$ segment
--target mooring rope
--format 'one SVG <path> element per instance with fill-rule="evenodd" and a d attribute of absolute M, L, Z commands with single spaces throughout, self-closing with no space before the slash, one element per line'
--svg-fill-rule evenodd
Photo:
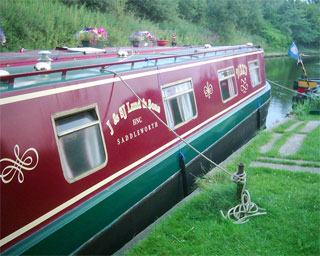
<path fill-rule="evenodd" d="M 306 93 L 301 93 L 292 89 L 286 87 L 274 81 L 267 79 L 265 79 L 269 82 L 277 86 L 287 90 L 294 93 L 304 96 L 309 97 L 313 99 L 315 99 L 315 98 L 312 93 L 312 90 L 310 95 L 304 94 Z"/>
<path fill-rule="evenodd" d="M 245 185 L 246 183 L 246 173 L 244 172 L 240 174 L 239 175 L 236 171 L 233 175 L 232 173 L 231 180 L 231 181 L 237 184 L 238 185 Z"/>
<path fill-rule="evenodd" d="M 106 71 L 114 74 L 119 77 L 119 78 L 126 86 L 136 97 L 142 104 L 142 105 L 150 111 L 159 121 L 173 133 L 182 141 L 188 146 L 216 167 L 223 171 L 229 175 L 232 176 L 232 174 L 225 169 L 214 162 L 202 153 L 195 148 L 189 143 L 185 140 L 174 130 L 165 123 L 153 110 L 149 108 L 147 104 L 143 101 L 142 100 L 131 87 L 117 72 L 106 69 L 102 69 L 102 71 Z"/>
<path fill-rule="evenodd" d="M 118 77 L 123 83 L 135 96 L 142 104 L 146 108 L 167 128 L 176 135 L 177 139 L 179 138 L 184 143 L 198 154 L 215 166 L 227 174 L 231 176 L 231 180 L 237 184 L 242 184 L 243 188 L 241 192 L 241 204 L 234 207 L 230 209 L 225 216 L 221 210 L 222 217 L 231 219 L 233 215 L 234 218 L 238 220 L 232 223 L 236 224 L 240 224 L 244 223 L 248 221 L 250 217 L 260 215 L 266 214 L 266 212 L 262 213 L 258 213 L 259 209 L 257 205 L 252 202 L 250 196 L 249 191 L 244 189 L 246 182 L 246 173 L 244 172 L 240 175 L 236 173 L 232 174 L 221 166 L 210 159 L 201 152 L 194 147 L 180 136 L 177 132 L 170 127 L 150 108 L 147 105 L 137 94 L 127 82 L 123 79 L 121 75 L 114 71 L 106 69 L 101 69 L 101 71 L 106 71 L 112 73 Z M 178 153 L 182 154 L 181 149 Z M 260 208 L 262 210 L 266 209 Z"/>

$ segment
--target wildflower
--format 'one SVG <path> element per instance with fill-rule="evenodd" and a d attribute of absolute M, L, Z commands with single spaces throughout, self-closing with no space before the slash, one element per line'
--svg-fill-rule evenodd
<path fill-rule="evenodd" d="M 0 41 L 1 45 L 4 45 L 6 42 L 6 38 L 1 28 L 0 30 Z"/>

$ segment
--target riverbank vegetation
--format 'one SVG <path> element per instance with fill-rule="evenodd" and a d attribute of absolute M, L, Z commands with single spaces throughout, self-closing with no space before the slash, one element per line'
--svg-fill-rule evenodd
<path fill-rule="evenodd" d="M 122 46 L 129 45 L 128 37 L 133 31 L 146 30 L 154 35 L 171 38 L 172 34 L 176 35 L 178 45 L 185 45 L 210 43 L 216 45 L 229 44 L 240 44 L 250 42 L 260 45 L 268 51 L 285 51 L 294 40 L 300 49 L 307 48 L 318 49 L 320 40 L 319 14 L 320 10 L 319 0 L 298 1 L 285 0 L 185 0 L 51 0 L 0 0 L 0 26 L 6 37 L 6 43 L 1 47 L 1 51 L 16 51 L 20 48 L 31 49 L 52 49 L 58 46 L 75 46 L 79 44 L 75 39 L 76 32 L 86 27 L 104 27 L 107 31 L 108 37 L 107 46 Z"/>
<path fill-rule="evenodd" d="M 262 132 L 231 162 L 225 168 L 234 173 L 239 162 L 244 162 L 247 175 L 247 188 L 250 192 L 252 201 L 267 210 L 267 215 L 253 217 L 249 222 L 241 225 L 235 225 L 231 221 L 222 218 L 220 210 L 224 212 L 238 204 L 236 197 L 236 185 L 230 181 L 230 177 L 221 172 L 216 172 L 212 178 L 198 179 L 199 193 L 173 211 L 170 215 L 153 228 L 151 233 L 124 254 L 128 256 L 143 255 L 319 255 L 320 197 L 319 174 L 304 172 L 294 172 L 263 167 L 251 167 L 250 163 L 265 155 L 259 152 L 260 147 L 270 141 L 273 132 L 284 133 L 294 122 L 301 121 L 300 117 L 294 115 L 294 118 L 277 127 L 274 131 L 267 130 Z M 312 160 L 308 166 L 319 168 L 320 155 L 318 149 L 320 138 L 320 126 L 308 134 L 299 150 L 293 157 L 302 160 Z M 281 157 L 277 150 L 271 150 L 268 156 L 281 162 Z M 320 120 L 319 116 L 309 115 L 305 120 Z M 297 132 L 307 122 L 302 122 L 300 126 L 295 128 L 291 133 Z M 274 146 L 275 149 L 286 142 L 280 139 Z M 293 160 L 292 164 L 296 164 Z"/>

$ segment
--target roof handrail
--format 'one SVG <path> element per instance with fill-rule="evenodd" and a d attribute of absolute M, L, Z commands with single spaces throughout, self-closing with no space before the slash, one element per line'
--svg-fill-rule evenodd
<path fill-rule="evenodd" d="M 126 64 L 131 64 L 131 69 L 135 68 L 133 64 L 148 61 L 155 61 L 156 66 L 159 60 L 174 58 L 174 64 L 177 58 L 186 57 L 190 57 L 192 60 L 193 56 L 203 55 L 204 58 L 207 54 L 214 53 L 216 57 L 218 52 L 223 52 L 232 51 L 231 54 L 236 52 L 236 50 L 247 48 L 252 48 L 256 49 L 258 47 L 252 46 L 240 45 L 242 46 L 235 46 L 231 48 L 230 47 L 219 49 L 204 49 L 200 51 L 198 49 L 194 51 L 196 52 L 185 54 L 175 54 L 167 56 L 163 56 L 151 58 L 146 59 L 146 58 L 141 59 L 117 62 L 98 64 L 82 66 L 64 68 L 47 70 L 21 73 L 2 76 L 0 77 L 0 81 L 8 83 L 13 85 L 15 77 L 16 78 L 32 76 L 43 75 L 55 73 L 62 73 L 62 78 L 64 78 L 68 71 L 72 71 L 85 69 L 98 68 L 102 71 L 107 67 Z"/>

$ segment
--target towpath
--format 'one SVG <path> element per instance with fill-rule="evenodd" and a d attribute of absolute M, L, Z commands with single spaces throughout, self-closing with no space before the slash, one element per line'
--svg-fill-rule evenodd
<path fill-rule="evenodd" d="M 250 167 L 266 167 L 279 170 L 286 170 L 296 172 L 305 172 L 320 173 L 320 162 L 311 160 L 300 160 L 299 154 L 299 150 L 309 134 L 315 130 L 320 124 L 319 120 L 302 121 L 298 121 L 290 121 L 291 125 L 286 128 L 281 132 L 277 132 L 277 129 L 271 130 L 272 134 L 270 140 L 264 145 L 260 147 L 260 151 L 261 155 L 254 161 L 250 163 Z M 320 143 L 319 141 L 318 147 Z"/>

